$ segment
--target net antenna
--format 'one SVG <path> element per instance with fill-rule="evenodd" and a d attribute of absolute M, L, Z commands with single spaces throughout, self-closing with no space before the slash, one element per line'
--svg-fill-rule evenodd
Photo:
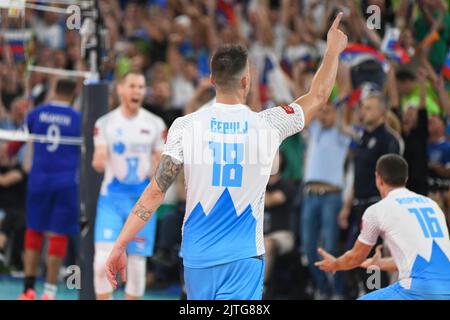
<path fill-rule="evenodd" d="M 1 47 L 7 47 L 2 50 L 11 57 L 10 48 L 6 46 L 8 43 L 8 39 L 17 38 L 24 42 L 28 41 L 32 36 L 32 32 L 26 28 L 25 9 L 47 12 L 51 12 L 68 16 L 74 12 L 71 9 L 76 5 L 81 16 L 82 23 L 78 30 L 81 38 L 81 55 L 85 61 L 89 69 L 87 72 L 76 72 L 60 69 L 56 70 L 28 64 L 27 71 L 57 74 L 61 75 L 79 77 L 84 77 L 86 81 L 90 81 L 95 82 L 101 79 L 100 71 L 99 71 L 102 59 L 102 53 L 106 51 L 101 49 L 106 43 L 107 32 L 103 25 L 103 21 L 101 17 L 98 2 L 94 0 L 48 0 L 42 5 L 42 1 L 34 0 L 0 0 L 0 39 Z M 14 34 L 12 30 L 12 27 L 15 27 Z M 25 48 L 23 54 L 26 55 Z"/>
<path fill-rule="evenodd" d="M 83 20 L 80 30 L 81 40 L 81 54 L 89 66 L 90 73 L 94 76 L 90 80 L 96 81 L 100 80 L 100 75 L 99 68 L 101 64 L 102 52 L 102 44 L 105 42 L 104 37 L 106 33 L 100 13 L 97 1 L 91 0 L 80 0 L 79 2 L 81 9 Z"/>

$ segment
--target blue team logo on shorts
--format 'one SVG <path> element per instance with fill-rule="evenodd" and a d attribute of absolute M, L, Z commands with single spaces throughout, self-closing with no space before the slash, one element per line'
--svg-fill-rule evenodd
<path fill-rule="evenodd" d="M 115 144 L 114 142 L 113 148 L 113 152 L 119 154 L 123 154 L 125 151 L 125 144 L 122 142 L 116 142 Z"/>

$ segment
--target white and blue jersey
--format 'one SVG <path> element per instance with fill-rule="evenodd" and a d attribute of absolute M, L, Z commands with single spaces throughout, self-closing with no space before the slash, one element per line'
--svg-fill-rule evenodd
<path fill-rule="evenodd" d="M 95 125 L 94 134 L 94 146 L 108 146 L 108 156 L 102 185 L 98 202 L 95 232 L 95 242 L 115 242 L 130 212 L 148 183 L 152 170 L 152 154 L 163 150 L 166 128 L 162 119 L 144 109 L 140 109 L 135 117 L 129 118 L 125 117 L 119 107 L 98 119 Z M 128 253 L 148 256 L 152 255 L 156 229 L 156 216 L 155 214 L 128 247 Z"/>
<path fill-rule="evenodd" d="M 80 138 L 81 130 L 81 114 L 64 103 L 54 102 L 36 107 L 26 118 L 26 128 L 29 133 L 47 137 L 48 143 L 33 142 L 33 151 L 32 166 L 28 178 L 27 207 L 27 226 L 33 230 L 42 232 L 49 231 L 60 234 L 72 235 L 78 231 L 79 200 L 78 195 L 78 172 L 80 157 L 80 146 L 61 144 L 61 138 Z"/>
<path fill-rule="evenodd" d="M 436 203 L 429 198 L 415 193 L 405 188 L 400 188 L 392 191 L 382 200 L 368 208 L 364 214 L 361 233 L 358 240 L 363 243 L 372 246 L 376 244 L 377 238 L 381 236 L 388 247 L 391 253 L 399 272 L 399 282 L 389 287 L 369 294 L 362 299 L 388 299 L 419 298 L 446 297 L 450 300 L 450 245 L 449 234 L 444 214 Z"/>
<path fill-rule="evenodd" d="M 183 162 L 187 193 L 186 210 L 182 231 L 183 235 L 181 253 L 186 268 L 208 268 L 248 258 L 264 255 L 263 226 L 264 199 L 266 187 L 278 147 L 285 138 L 300 131 L 305 123 L 302 108 L 296 104 L 272 108 L 258 113 L 251 111 L 245 104 L 229 105 L 215 103 L 208 107 L 175 120 L 169 131 L 166 147 L 163 153 Z"/>

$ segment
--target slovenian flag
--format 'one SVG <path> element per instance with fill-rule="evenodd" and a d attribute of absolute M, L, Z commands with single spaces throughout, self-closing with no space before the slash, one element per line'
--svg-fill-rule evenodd
<path fill-rule="evenodd" d="M 442 68 L 442 73 L 447 80 L 450 80 L 450 49 L 447 55 L 446 59 Z"/>
<path fill-rule="evenodd" d="M 340 59 L 348 63 L 352 67 L 369 60 L 374 60 L 379 62 L 385 72 L 387 72 L 389 67 L 388 62 L 382 53 L 371 47 L 367 45 L 351 43 L 347 47 L 340 55 Z"/>
<path fill-rule="evenodd" d="M 401 47 L 398 41 L 400 34 L 400 30 L 396 28 L 391 28 L 387 30 L 387 31 L 383 40 L 381 47 L 382 52 L 389 58 L 399 63 L 400 64 L 404 64 L 410 62 L 410 57 L 406 49 Z"/>

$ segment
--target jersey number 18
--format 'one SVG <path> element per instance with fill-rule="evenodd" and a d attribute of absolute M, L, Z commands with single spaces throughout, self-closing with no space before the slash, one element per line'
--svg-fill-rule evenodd
<path fill-rule="evenodd" d="M 243 166 L 239 163 L 243 162 L 244 146 L 242 143 L 221 143 L 210 141 L 209 146 L 213 153 L 213 165 L 212 184 L 213 186 L 234 187 L 241 187 L 242 185 Z M 225 163 L 222 166 L 222 158 Z"/>

